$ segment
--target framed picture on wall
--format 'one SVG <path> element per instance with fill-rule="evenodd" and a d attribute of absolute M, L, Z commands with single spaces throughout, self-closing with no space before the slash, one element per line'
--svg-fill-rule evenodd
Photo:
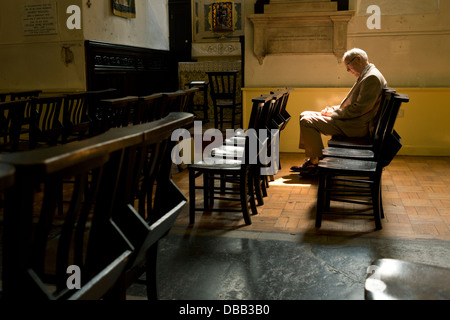
<path fill-rule="evenodd" d="M 192 0 L 193 42 L 217 42 L 226 40 L 229 41 L 238 41 L 240 36 L 244 35 L 244 20 L 245 15 L 244 10 L 244 0 Z"/>
<path fill-rule="evenodd" d="M 135 0 L 112 0 L 112 2 L 113 14 L 119 16 L 126 18 L 135 18 L 136 16 Z"/>

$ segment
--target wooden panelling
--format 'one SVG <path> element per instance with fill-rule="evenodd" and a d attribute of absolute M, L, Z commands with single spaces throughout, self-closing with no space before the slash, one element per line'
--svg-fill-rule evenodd
<path fill-rule="evenodd" d="M 173 80 L 173 73 L 176 72 L 171 63 L 171 55 L 169 51 L 151 49 L 106 43 L 91 41 L 85 41 L 86 59 L 86 66 L 87 86 L 88 90 L 100 90 L 110 88 L 116 88 L 120 96 L 135 95 L 139 96 L 159 92 L 177 90 L 176 85 Z"/>

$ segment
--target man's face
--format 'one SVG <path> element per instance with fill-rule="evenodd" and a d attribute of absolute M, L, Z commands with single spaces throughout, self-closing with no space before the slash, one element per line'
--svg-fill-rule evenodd
<path fill-rule="evenodd" d="M 361 69 L 361 60 L 362 60 L 360 56 L 357 55 L 352 58 L 349 58 L 344 61 L 347 71 L 352 74 L 357 78 L 361 75 L 361 73 L 364 68 Z"/>

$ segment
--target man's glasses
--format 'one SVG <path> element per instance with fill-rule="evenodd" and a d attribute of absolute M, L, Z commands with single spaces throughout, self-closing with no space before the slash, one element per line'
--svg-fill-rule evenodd
<path fill-rule="evenodd" d="M 346 64 L 347 67 L 355 60 L 357 56 L 355 56 L 347 63 Z"/>

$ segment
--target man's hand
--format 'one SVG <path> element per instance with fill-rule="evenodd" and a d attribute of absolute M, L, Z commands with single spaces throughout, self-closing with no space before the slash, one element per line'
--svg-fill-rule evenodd
<path fill-rule="evenodd" d="M 334 108 L 332 107 L 326 106 L 328 107 L 326 107 L 321 111 L 321 115 L 324 116 L 331 117 L 332 112 L 333 114 Z"/>

